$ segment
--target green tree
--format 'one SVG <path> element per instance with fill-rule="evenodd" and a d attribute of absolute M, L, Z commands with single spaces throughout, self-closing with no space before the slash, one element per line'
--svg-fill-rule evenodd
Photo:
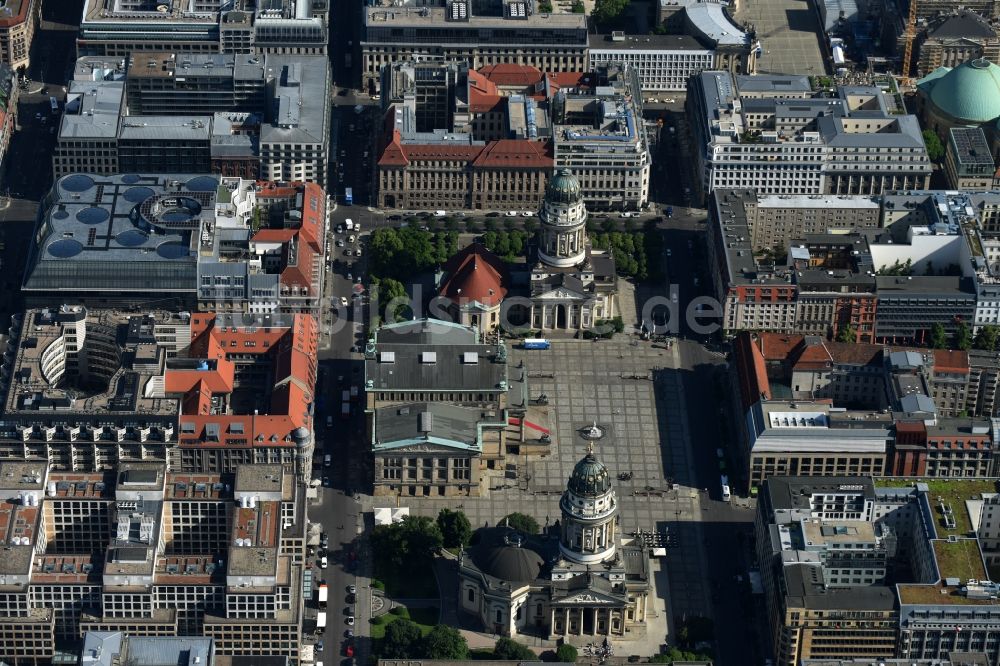
<path fill-rule="evenodd" d="M 836 341 L 844 343 L 854 343 L 857 339 L 857 331 L 854 326 L 848 325 L 839 329 L 836 336 Z"/>
<path fill-rule="evenodd" d="M 990 351 L 995 351 L 997 348 L 998 339 L 1000 339 L 1000 327 L 993 325 L 985 325 L 978 330 L 973 345 L 976 349 Z"/>
<path fill-rule="evenodd" d="M 578 652 L 575 647 L 567 643 L 563 643 L 556 651 L 556 658 L 557 662 L 575 663 L 578 657 Z"/>
<path fill-rule="evenodd" d="M 376 526 L 371 535 L 372 550 L 382 566 L 386 568 L 402 567 L 412 565 L 412 560 L 428 560 L 443 546 L 443 537 L 440 529 L 434 520 L 425 516 L 405 516 L 401 522 L 385 525 Z"/>
<path fill-rule="evenodd" d="M 403 284 L 396 280 L 391 278 L 382 278 L 377 281 L 378 294 L 380 303 L 386 306 L 393 300 L 402 299 L 408 300 L 408 295 Z M 391 323 L 404 320 L 406 319 L 406 314 L 410 307 L 405 303 L 400 302 L 392 306 L 392 311 L 387 313 L 386 318 L 387 323 Z"/>
<path fill-rule="evenodd" d="M 934 323 L 930 329 L 929 342 L 930 347 L 936 349 L 943 349 L 947 347 L 947 335 L 943 326 L 939 323 Z"/>
<path fill-rule="evenodd" d="M 960 322 L 955 329 L 954 338 L 954 348 L 965 351 L 971 349 L 973 341 L 969 326 L 963 322 Z"/>
<path fill-rule="evenodd" d="M 582 0 L 573 0 L 572 7 L 572 12 L 577 14 L 581 14 L 585 13 L 585 6 Z"/>
<path fill-rule="evenodd" d="M 594 9 L 591 15 L 595 22 L 599 24 L 606 24 L 615 21 L 623 12 L 629 3 L 629 0 L 596 0 Z"/>
<path fill-rule="evenodd" d="M 601 224 L 602 230 L 607 233 L 611 233 L 617 229 L 617 222 L 612 218 L 608 217 L 603 220 Z"/>
<path fill-rule="evenodd" d="M 500 523 L 505 524 L 512 528 L 528 534 L 537 534 L 540 529 L 538 522 L 532 517 L 526 514 L 515 512 L 506 516 Z"/>
<path fill-rule="evenodd" d="M 928 129 L 923 131 L 922 135 L 926 146 L 928 157 L 934 161 L 939 161 L 944 155 L 945 150 L 938 136 L 933 130 Z"/>
<path fill-rule="evenodd" d="M 495 218 L 487 218 L 484 223 L 484 227 L 485 231 L 490 232 L 494 232 L 497 230 L 498 226 L 497 222 Z"/>
<path fill-rule="evenodd" d="M 461 510 L 455 511 L 445 508 L 440 510 L 436 521 L 443 537 L 443 543 L 445 547 L 466 547 L 472 535 L 472 527 L 466 515 Z"/>
<path fill-rule="evenodd" d="M 386 626 L 384 637 L 380 644 L 381 657 L 385 658 L 394 659 L 421 658 L 422 638 L 420 626 L 407 618 L 400 618 Z"/>
<path fill-rule="evenodd" d="M 429 634 L 422 639 L 420 658 L 450 660 L 467 660 L 469 652 L 467 641 L 455 628 L 439 624 L 433 628 Z"/>
<path fill-rule="evenodd" d="M 537 655 L 527 647 L 507 637 L 502 637 L 495 643 L 494 654 L 494 659 L 500 660 L 523 661 L 534 661 L 538 659 Z"/>

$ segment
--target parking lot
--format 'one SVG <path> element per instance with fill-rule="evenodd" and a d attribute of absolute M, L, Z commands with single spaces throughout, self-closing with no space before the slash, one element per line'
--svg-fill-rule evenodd
<path fill-rule="evenodd" d="M 757 74 L 781 74 L 822 75 L 827 72 L 820 47 L 820 42 L 822 31 L 816 11 L 810 0 L 742 0 L 740 9 L 734 17 L 739 24 L 749 23 L 755 25 L 758 37 L 762 43 L 763 53 L 758 59 Z"/>

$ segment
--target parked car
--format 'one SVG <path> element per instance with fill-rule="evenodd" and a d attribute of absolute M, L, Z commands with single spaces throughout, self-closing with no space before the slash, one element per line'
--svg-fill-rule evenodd
<path fill-rule="evenodd" d="M 320 568 L 325 570 L 328 566 L 328 556 L 324 556 L 320 558 Z"/>
<path fill-rule="evenodd" d="M 354 626 L 355 622 L 355 617 L 353 616 L 348 616 L 346 619 L 346 624 L 349 626 Z"/>
<path fill-rule="evenodd" d="M 447 215 L 446 211 L 442 210 L 437 210 L 432 214 L 436 217 L 444 217 Z"/>
<path fill-rule="evenodd" d="M 340 303 L 342 307 L 347 307 L 348 305 L 348 301 L 346 297 L 341 296 L 340 299 Z"/>
<path fill-rule="evenodd" d="M 505 214 L 506 217 L 517 217 L 518 215 L 519 214 L 515 211 L 507 211 Z"/>

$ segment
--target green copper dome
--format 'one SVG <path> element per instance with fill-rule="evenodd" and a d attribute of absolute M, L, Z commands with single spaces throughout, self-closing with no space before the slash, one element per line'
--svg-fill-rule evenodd
<path fill-rule="evenodd" d="M 579 497 L 596 497 L 604 494 L 611 489 L 611 476 L 605 465 L 598 460 L 591 451 L 575 465 L 568 484 L 568 490 Z"/>
<path fill-rule="evenodd" d="M 1000 118 L 1000 67 L 983 58 L 963 63 L 947 72 L 941 73 L 937 69 L 919 82 L 918 86 L 928 92 L 930 100 L 941 113 L 955 120 L 972 123 L 982 123 Z"/>
<path fill-rule="evenodd" d="M 556 173 L 548 182 L 546 192 L 546 199 L 552 202 L 558 203 L 571 204 L 578 202 L 581 198 L 581 188 L 579 182 L 569 169 L 560 169 Z"/>

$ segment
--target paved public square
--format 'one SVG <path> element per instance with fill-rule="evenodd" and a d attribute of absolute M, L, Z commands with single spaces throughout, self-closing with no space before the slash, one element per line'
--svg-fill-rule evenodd
<path fill-rule="evenodd" d="M 734 17 L 739 24 L 749 23 L 756 26 L 758 39 L 762 42 L 763 53 L 758 59 L 757 74 L 779 74 L 824 75 L 826 70 L 820 46 L 822 31 L 816 11 L 810 0 L 741 0 L 739 9 Z"/>
<path fill-rule="evenodd" d="M 401 498 L 399 503 L 417 514 L 434 516 L 444 506 L 463 509 L 474 526 L 492 525 L 511 512 L 521 512 L 534 516 L 540 524 L 552 523 L 559 518 L 558 501 L 575 463 L 586 454 L 587 443 L 578 432 L 596 421 L 608 434 L 596 443 L 595 451 L 614 476 L 619 499 L 622 533 L 627 536 L 636 530 L 670 531 L 677 543 L 656 568 L 666 568 L 667 575 L 655 574 L 659 607 L 668 606 L 674 617 L 709 616 L 712 611 L 705 584 L 708 579 L 701 537 L 702 501 L 708 501 L 692 484 L 691 445 L 681 373 L 677 371 L 679 344 L 668 350 L 619 336 L 607 341 L 554 340 L 551 349 L 532 351 L 512 349 L 511 362 L 515 366 L 523 359 L 528 366 L 530 395 L 548 394 L 554 427 L 552 454 L 546 458 L 518 461 L 518 479 L 496 479 L 486 497 L 445 501 L 428 498 Z M 661 617 L 652 626 L 641 646 L 622 645 L 622 653 L 655 654 L 658 645 L 667 640 L 667 617 Z M 616 477 L 621 472 L 632 472 L 633 478 L 623 482 Z M 667 477 L 679 485 L 668 490 Z M 376 499 L 375 506 L 388 504 Z"/>

